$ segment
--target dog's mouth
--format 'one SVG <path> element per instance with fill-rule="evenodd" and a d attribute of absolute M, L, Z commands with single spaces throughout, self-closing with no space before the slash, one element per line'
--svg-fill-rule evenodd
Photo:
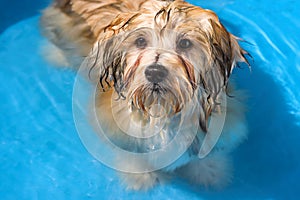
<path fill-rule="evenodd" d="M 171 116 L 179 112 L 182 108 L 184 104 L 182 99 L 178 98 L 182 95 L 176 95 L 176 92 L 172 91 L 170 87 L 163 85 L 165 84 L 153 83 L 148 83 L 148 84 L 141 86 L 128 95 L 132 109 L 133 110 L 138 110 L 145 114 L 147 116 L 150 114 L 153 107 L 158 106 L 162 109 L 164 109 L 167 116 Z"/>
<path fill-rule="evenodd" d="M 152 93 L 156 93 L 154 94 L 160 95 L 164 93 L 166 93 L 166 89 L 164 89 L 161 85 L 157 83 L 153 83 L 150 87 L 152 89 L 150 89 Z"/>

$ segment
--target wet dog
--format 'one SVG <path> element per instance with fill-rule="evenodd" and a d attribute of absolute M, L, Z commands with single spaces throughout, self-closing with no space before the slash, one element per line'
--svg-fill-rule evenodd
<path fill-rule="evenodd" d="M 43 34 L 54 44 L 52 59 L 61 64 L 85 69 L 89 77 L 97 86 L 96 104 L 95 109 L 97 119 L 108 138 L 117 146 L 126 151 L 143 154 L 152 153 L 163 149 L 161 157 L 147 157 L 141 161 L 116 155 L 115 164 L 122 171 L 121 176 L 129 189 L 147 189 L 164 180 L 170 175 L 177 174 L 199 185 L 219 187 L 226 185 L 231 179 L 231 165 L 227 154 L 244 139 L 247 131 L 244 119 L 244 109 L 239 100 L 239 94 L 229 87 L 229 77 L 238 62 L 247 62 L 245 57 L 247 53 L 238 45 L 238 38 L 227 31 L 214 12 L 190 4 L 181 0 L 93 0 L 57 0 L 44 11 L 41 20 Z M 172 140 L 178 140 L 173 145 Z M 166 148 L 172 143 L 172 148 Z M 174 159 L 167 160 L 174 155 Z"/>

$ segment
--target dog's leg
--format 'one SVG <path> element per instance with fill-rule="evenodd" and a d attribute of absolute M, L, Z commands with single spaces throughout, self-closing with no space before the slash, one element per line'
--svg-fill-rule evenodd
<path fill-rule="evenodd" d="M 150 164 L 146 161 L 135 161 L 134 159 L 130 159 L 130 162 L 128 159 L 117 157 L 116 161 L 116 165 L 123 169 L 127 169 L 131 172 L 120 172 L 119 174 L 121 179 L 121 183 L 129 190 L 144 190 L 144 191 L 152 188 L 156 185 L 158 184 L 162 184 L 166 182 L 170 179 L 170 175 L 167 173 L 160 170 L 148 172 L 137 173 L 136 174 L 135 169 L 143 170 L 144 169 L 151 169 L 151 164 Z"/>
<path fill-rule="evenodd" d="M 146 173 L 120 173 L 121 178 L 122 182 L 128 190 L 146 190 L 150 189 L 156 185 L 156 184 L 161 182 L 163 179 L 159 172 L 150 172 Z"/>
<path fill-rule="evenodd" d="M 178 173 L 182 177 L 195 184 L 202 185 L 206 187 L 213 187 L 219 189 L 227 185 L 231 181 L 232 177 L 232 165 L 229 159 L 225 155 L 216 153 L 214 155 L 210 155 L 202 159 L 196 158 L 187 164 L 181 167 L 174 172 Z"/>

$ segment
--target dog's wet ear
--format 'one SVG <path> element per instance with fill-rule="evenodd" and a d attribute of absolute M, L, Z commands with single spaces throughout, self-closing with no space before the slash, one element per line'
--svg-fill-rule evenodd
<path fill-rule="evenodd" d="M 202 73 L 200 78 L 201 84 L 203 87 L 206 98 L 201 100 L 201 104 L 203 108 L 202 117 L 200 115 L 200 125 L 203 130 L 207 132 L 207 127 L 208 119 L 211 114 L 215 109 L 217 105 L 221 103 L 218 100 L 222 92 L 226 92 L 228 80 L 235 66 L 240 62 L 244 62 L 249 65 L 245 55 L 249 54 L 239 46 L 239 42 L 238 44 L 239 39 L 227 31 L 225 27 L 216 19 L 209 19 L 205 22 L 209 23 L 208 28 L 206 33 L 207 35 L 209 50 L 208 51 L 208 66 L 205 72 Z"/>
<path fill-rule="evenodd" d="M 88 79 L 97 84 L 98 82 L 98 88 L 102 90 L 103 92 L 108 91 L 113 86 L 118 92 L 121 87 L 123 65 L 125 64 L 123 56 L 124 56 L 122 50 L 120 49 L 121 41 L 122 40 L 121 36 L 116 35 L 104 40 L 98 41 L 95 43 L 90 53 L 86 59 L 85 58 L 84 66 Z"/>
<path fill-rule="evenodd" d="M 135 17 L 140 14 L 134 13 L 120 13 L 105 27 L 103 29 L 95 43 L 91 52 L 88 57 L 95 62 L 90 62 L 88 68 L 93 70 L 93 74 L 96 71 L 101 81 L 103 81 L 107 84 L 112 81 L 117 81 L 120 77 L 116 74 L 120 66 L 122 55 L 121 44 L 127 30 L 128 26 Z M 108 80 L 109 78 L 113 80 Z"/>
<path fill-rule="evenodd" d="M 212 60 L 211 64 L 212 69 L 219 70 L 219 73 L 223 76 L 224 84 L 226 84 L 230 75 L 231 75 L 232 71 L 238 62 L 246 62 L 248 65 L 248 62 L 245 56 L 247 52 L 241 48 L 238 42 L 239 39 L 227 31 L 225 27 L 219 22 L 214 20 L 209 20 L 212 28 L 212 30 L 209 36 L 209 41 L 211 49 L 211 56 Z"/>

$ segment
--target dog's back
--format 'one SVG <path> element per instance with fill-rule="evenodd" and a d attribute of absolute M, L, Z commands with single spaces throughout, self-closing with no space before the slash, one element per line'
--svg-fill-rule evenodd
<path fill-rule="evenodd" d="M 124 18 L 126 18 L 126 13 L 134 13 L 141 9 L 141 7 L 146 7 L 155 8 L 155 4 L 159 5 L 162 3 L 166 5 L 167 1 L 147 0 L 97 0 L 93 1 L 79 0 L 55 0 L 53 4 L 43 11 L 41 19 L 41 26 L 42 34 L 48 38 L 58 49 L 65 58 L 69 65 L 71 65 L 76 68 L 81 64 L 82 59 L 78 58 L 87 56 L 97 38 L 110 24 L 114 20 L 122 13 Z M 151 4 L 151 6 L 147 6 L 147 4 Z M 161 6 L 157 6 L 158 9 Z M 53 53 L 53 47 L 51 51 Z"/>

